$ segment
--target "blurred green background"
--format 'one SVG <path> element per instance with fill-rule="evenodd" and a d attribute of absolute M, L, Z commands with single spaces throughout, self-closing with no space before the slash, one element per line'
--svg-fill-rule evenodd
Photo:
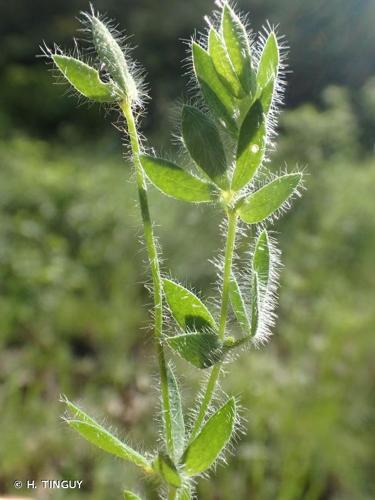
<path fill-rule="evenodd" d="M 93 106 L 79 106 L 53 79 L 44 60 L 35 57 L 43 40 L 69 46 L 79 24 L 75 16 L 89 4 L 79 0 L 13 0 L 0 5 L 0 494 L 15 495 L 14 479 L 83 479 L 84 491 L 21 491 L 34 498 L 116 500 L 124 486 L 134 488 L 148 499 L 154 499 L 151 486 L 144 485 L 135 469 L 96 451 L 67 429 L 60 419 L 59 393 L 65 393 L 132 441 L 150 449 L 155 441 L 154 417 L 157 412 L 156 369 L 150 333 L 150 299 L 143 285 L 150 278 L 145 271 L 136 193 L 129 166 L 122 160 L 121 135 L 111 124 L 117 118 Z M 253 29 L 259 30 L 267 18 L 285 34 L 291 48 L 286 106 L 280 121 L 280 136 L 272 164 L 276 168 L 298 164 L 308 169 L 307 193 L 277 226 L 285 266 L 281 278 L 279 320 L 272 342 L 264 348 L 241 356 L 224 381 L 224 388 L 241 397 L 247 430 L 235 449 L 228 468 L 219 467 L 211 480 L 198 481 L 198 494 L 201 499 L 282 500 L 369 500 L 375 498 L 374 326 L 375 173 L 374 148 L 375 112 L 375 3 L 369 0 L 255 0 L 237 2 L 242 9 L 249 11 Z M 146 67 L 152 100 L 142 130 L 158 150 L 169 151 L 177 103 L 187 96 L 182 60 L 186 57 L 185 39 L 204 26 L 202 20 L 214 4 L 208 0 L 96 0 L 95 7 L 115 18 L 128 33 L 133 33 L 134 55 Z M 151 204 L 164 257 L 164 270 L 213 296 L 215 269 L 208 261 L 222 246 L 215 212 L 164 199 L 152 190 Z M 188 409 L 192 403 L 198 375 L 179 361 Z"/>

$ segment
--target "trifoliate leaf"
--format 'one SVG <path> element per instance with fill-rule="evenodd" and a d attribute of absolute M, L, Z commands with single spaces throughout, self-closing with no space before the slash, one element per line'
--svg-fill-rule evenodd
<path fill-rule="evenodd" d="M 182 114 L 182 128 L 183 140 L 192 158 L 200 169 L 216 184 L 220 187 L 225 190 L 229 188 L 229 183 L 227 173 L 227 166 L 224 148 L 218 131 L 216 126 L 210 118 L 199 110 L 191 106 L 184 106 Z"/>
<path fill-rule="evenodd" d="M 145 155 L 141 155 L 140 160 L 143 168 L 150 181 L 161 191 L 167 195 L 180 200 L 191 202 L 209 202 L 213 200 L 213 188 L 209 183 L 197 178 L 173 163 L 163 159 Z"/>
<path fill-rule="evenodd" d="M 101 103 L 108 102 L 115 102 L 118 98 L 116 88 L 111 82 L 105 83 L 99 78 L 99 73 L 96 69 L 77 59 L 66 55 L 55 54 L 51 56 L 56 66 L 61 72 L 68 82 L 81 94 L 87 98 Z"/>
<path fill-rule="evenodd" d="M 277 178 L 257 191 L 240 201 L 239 208 L 239 214 L 242 220 L 247 223 L 252 224 L 258 223 L 270 216 L 280 209 L 287 200 L 294 194 L 300 183 L 303 175 L 297 172 L 296 174 L 287 174 Z"/>
<path fill-rule="evenodd" d="M 232 189 L 237 191 L 244 187 L 252 178 L 262 162 L 265 153 L 266 135 L 266 128 L 263 110 L 261 103 L 257 100 L 250 108 L 243 122 L 240 130 L 236 155 L 236 163 L 232 181 Z"/>
<path fill-rule="evenodd" d="M 218 329 L 216 323 L 208 309 L 196 295 L 181 285 L 168 279 L 163 279 L 163 287 L 166 300 L 173 316 L 179 325 L 184 330 L 199 331 L 206 330 L 209 328 L 214 330 Z"/>
<path fill-rule="evenodd" d="M 195 366 L 201 369 L 207 368 L 217 363 L 222 359 L 224 354 L 223 350 L 223 346 L 218 337 L 215 333 L 205 333 L 193 333 L 180 335 L 169 337 L 166 341 L 169 347 L 181 356 L 181 357 Z"/>
<path fill-rule="evenodd" d="M 236 406 L 234 398 L 231 398 L 215 413 L 210 417 L 194 440 L 190 444 L 183 455 L 182 462 L 185 474 L 189 476 L 195 476 L 207 470 L 216 460 L 225 446 L 229 441 L 232 435 L 234 429 L 236 417 Z"/>

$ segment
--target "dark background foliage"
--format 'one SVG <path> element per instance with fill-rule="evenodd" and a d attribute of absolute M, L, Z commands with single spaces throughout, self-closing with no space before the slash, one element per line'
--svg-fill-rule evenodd
<path fill-rule="evenodd" d="M 60 392 L 78 400 L 95 415 L 119 429 L 119 433 L 149 449 L 156 439 L 152 414 L 158 413 L 153 352 L 149 328 L 149 298 L 143 285 L 149 278 L 145 270 L 135 191 L 129 166 L 121 158 L 121 134 L 110 125 L 118 118 L 93 106 L 79 105 L 54 81 L 43 59 L 35 57 L 43 40 L 71 48 L 79 11 L 88 8 L 86 0 L 14 0 L 0 5 L 0 494 L 14 495 L 14 479 L 83 479 L 83 491 L 34 491 L 34 498 L 116 499 L 122 487 L 133 487 L 147 498 L 154 498 L 150 486 L 142 486 L 136 470 L 95 451 L 66 429 L 59 419 L 62 410 L 57 402 Z M 285 110 L 281 117 L 279 142 L 271 163 L 277 168 L 298 163 L 308 171 L 307 192 L 292 212 L 275 225 L 285 265 L 281 277 L 279 323 L 270 345 L 242 356 L 223 382 L 224 388 L 241 396 L 247 432 L 240 440 L 227 468 L 219 467 L 215 476 L 198 484 L 199 499 L 308 500 L 369 500 L 374 498 L 374 334 L 373 291 L 374 217 L 375 39 L 375 4 L 369 0 L 284 0 L 254 0 L 237 2 L 248 14 L 253 30 L 259 30 L 266 19 L 278 25 L 291 47 Z M 95 7 L 113 17 L 132 37 L 135 58 L 146 68 L 151 99 L 142 127 L 156 149 L 169 150 L 178 102 L 189 97 L 185 73 L 186 39 L 204 28 L 203 17 L 211 11 L 212 1 L 204 0 L 97 0 Z M 214 293 L 215 268 L 208 262 L 222 245 L 216 213 L 162 198 L 153 190 L 151 202 L 167 271 L 211 297 Z M 177 361 L 184 376 L 182 382 L 189 410 L 198 378 L 185 364 Z"/>

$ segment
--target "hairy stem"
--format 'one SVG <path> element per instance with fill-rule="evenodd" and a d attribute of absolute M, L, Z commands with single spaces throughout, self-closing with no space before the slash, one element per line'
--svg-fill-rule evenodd
<path fill-rule="evenodd" d="M 154 310 L 154 332 L 161 384 L 161 389 L 167 448 L 173 457 L 174 451 L 170 403 L 168 389 L 168 384 L 167 369 L 164 351 L 161 341 L 163 322 L 162 306 L 163 294 L 158 255 L 154 236 L 147 195 L 147 187 L 145 177 L 139 156 L 141 152 L 141 148 L 131 104 L 126 100 L 121 103 L 121 109 L 125 118 L 129 135 L 133 162 L 136 172 L 137 185 L 146 246 L 153 282 Z"/>
<path fill-rule="evenodd" d="M 219 339 L 224 341 L 226 324 L 228 315 L 229 295 L 229 291 L 233 257 L 234 252 L 237 224 L 237 215 L 235 211 L 230 211 L 228 214 L 228 223 L 224 264 L 222 291 L 222 297 L 220 313 L 219 328 Z M 220 373 L 221 368 L 221 364 L 217 364 L 212 369 L 207 384 L 206 388 L 196 420 L 191 433 L 190 440 L 194 439 L 200 429 L 211 401 L 213 396 Z"/>

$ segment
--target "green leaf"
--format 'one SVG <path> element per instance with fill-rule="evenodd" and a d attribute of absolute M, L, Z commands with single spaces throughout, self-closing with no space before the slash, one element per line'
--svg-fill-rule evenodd
<path fill-rule="evenodd" d="M 64 396 L 62 396 L 59 401 L 66 405 L 67 409 L 71 412 L 74 417 L 75 420 L 81 420 L 87 423 L 89 423 L 96 426 L 99 425 L 96 421 L 87 414 L 80 408 L 69 400 Z"/>
<path fill-rule="evenodd" d="M 183 330 L 199 331 L 206 330 L 209 328 L 216 330 L 217 326 L 215 321 L 207 308 L 197 296 L 183 286 L 168 279 L 163 279 L 163 287 L 166 300 L 173 316 Z"/>
<path fill-rule="evenodd" d="M 275 83 L 275 79 L 271 78 L 269 81 L 261 91 L 259 97 L 259 101 L 261 104 L 264 113 L 267 114 L 270 108 L 272 101 L 274 91 Z"/>
<path fill-rule="evenodd" d="M 115 102 L 118 98 L 115 86 L 111 83 L 105 83 L 100 79 L 98 71 L 94 68 L 75 58 L 58 54 L 52 55 L 52 59 L 57 67 L 69 83 L 82 95 L 92 100 L 99 102 Z"/>
<path fill-rule="evenodd" d="M 229 186 L 225 153 L 223 145 L 218 131 L 216 126 L 208 116 L 192 106 L 184 106 L 182 114 L 182 131 L 184 142 L 192 158 L 200 169 L 220 187 L 228 190 Z"/>
<path fill-rule="evenodd" d="M 128 490 L 125 490 L 123 493 L 123 500 L 141 500 L 141 497 L 140 497 L 134 493 Z"/>
<path fill-rule="evenodd" d="M 106 26 L 101 20 L 94 16 L 89 16 L 91 24 L 91 28 L 94 45 L 100 60 L 104 64 L 106 69 L 123 94 L 132 101 L 137 98 L 137 90 L 135 82 L 130 73 L 128 65 L 124 54 L 119 44 Z"/>
<path fill-rule="evenodd" d="M 190 443 L 183 456 L 182 462 L 185 474 L 189 476 L 195 476 L 207 470 L 216 460 L 225 446 L 229 441 L 232 435 L 234 428 L 236 416 L 236 406 L 234 398 L 230 398 L 215 414 L 213 414 L 208 420 L 194 440 Z"/>
<path fill-rule="evenodd" d="M 209 108 L 218 119 L 224 128 L 227 128 L 231 133 L 235 133 L 237 128 L 234 119 L 234 102 L 217 74 L 210 56 L 201 46 L 194 42 L 192 43 L 192 52 L 194 71 L 202 91 L 204 97 Z"/>
<path fill-rule="evenodd" d="M 207 368 L 220 361 L 223 356 L 223 346 L 216 334 L 204 332 L 202 333 L 196 333 L 186 334 L 169 337 L 166 341 L 169 347 L 179 354 L 183 358 L 195 366 L 201 369 Z"/>
<path fill-rule="evenodd" d="M 171 366 L 168 366 L 167 371 L 167 375 L 168 391 L 170 410 L 172 430 L 173 445 L 169 444 L 168 448 L 170 453 L 176 461 L 179 459 L 185 447 L 185 427 L 180 393 L 176 379 Z"/>
<path fill-rule="evenodd" d="M 260 222 L 270 216 L 282 207 L 282 206 L 295 192 L 302 179 L 302 174 L 298 173 L 294 174 L 287 174 L 277 178 L 254 193 L 244 199 L 240 200 L 239 211 L 240 218 L 246 223 L 253 224 Z"/>
<path fill-rule="evenodd" d="M 85 439 L 99 448 L 113 455 L 133 463 L 148 473 L 152 472 L 151 466 L 146 458 L 111 434 L 97 423 L 92 424 L 81 420 L 71 420 L 67 419 L 66 421 L 69 426 L 81 434 Z"/>
<path fill-rule="evenodd" d="M 275 79 L 278 73 L 279 57 L 279 51 L 277 39 L 275 33 L 271 30 L 263 48 L 258 67 L 257 76 L 257 81 L 259 89 L 263 89 L 270 79 Z"/>
<path fill-rule="evenodd" d="M 243 122 L 240 130 L 236 156 L 236 164 L 232 181 L 232 189 L 237 191 L 244 187 L 252 178 L 259 167 L 264 157 L 266 140 L 266 130 L 265 119 L 262 106 L 258 99 L 250 108 Z"/>
<path fill-rule="evenodd" d="M 275 84 L 278 75 L 279 59 L 279 51 L 277 39 L 275 33 L 272 31 L 269 35 L 264 46 L 258 66 L 257 77 L 258 97 L 260 97 L 263 107 L 265 113 L 267 113 L 271 103 Z"/>
<path fill-rule="evenodd" d="M 252 265 L 253 269 L 257 274 L 260 283 L 265 290 L 268 285 L 269 280 L 270 266 L 270 249 L 268 235 L 266 230 L 263 230 L 259 235 L 256 242 L 253 256 L 253 260 Z"/>
<path fill-rule="evenodd" d="M 259 287 L 258 276 L 256 272 L 253 273 L 252 288 L 251 317 L 251 336 L 255 336 L 257 332 L 259 321 Z"/>
<path fill-rule="evenodd" d="M 153 464 L 154 470 L 158 472 L 163 478 L 167 483 L 177 488 L 181 486 L 181 478 L 178 471 L 177 471 L 176 467 L 172 461 L 169 456 L 165 455 L 166 454 L 159 453 Z"/>
<path fill-rule="evenodd" d="M 223 9 L 222 20 L 222 30 L 226 48 L 235 71 L 243 87 L 247 93 L 254 94 L 256 83 L 255 74 L 251 64 L 251 56 L 247 33 L 243 25 L 238 17 L 228 5 L 226 4 Z"/>
<path fill-rule="evenodd" d="M 167 195 L 180 200 L 191 202 L 208 202 L 212 201 L 213 188 L 210 184 L 197 178 L 173 163 L 163 159 L 141 154 L 140 159 L 143 168 L 150 181 L 161 191 Z"/>
<path fill-rule="evenodd" d="M 211 58 L 216 71 L 224 85 L 225 85 L 228 91 L 234 96 L 238 98 L 244 97 L 244 91 L 231 63 L 225 46 L 218 33 L 211 27 L 209 34 L 208 45 Z"/>
<path fill-rule="evenodd" d="M 239 323 L 246 333 L 250 333 L 250 325 L 245 305 L 240 288 L 236 279 L 234 276 L 232 276 L 229 287 L 229 296 L 233 311 Z"/>
<path fill-rule="evenodd" d="M 186 484 L 180 488 L 177 492 L 177 500 L 190 500 L 193 498 L 192 495 L 192 490 L 189 484 Z"/>

